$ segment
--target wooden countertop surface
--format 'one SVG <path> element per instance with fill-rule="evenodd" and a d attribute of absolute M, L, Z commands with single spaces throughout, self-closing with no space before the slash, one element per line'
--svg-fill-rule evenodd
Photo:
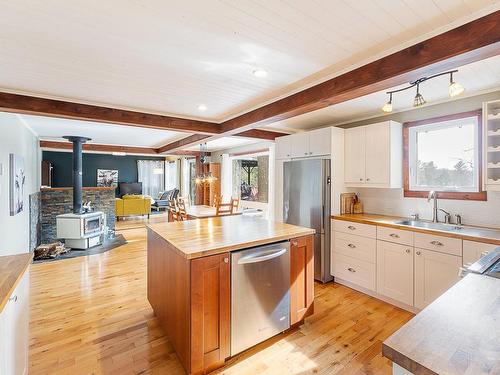
<path fill-rule="evenodd" d="M 0 312 L 2 312 L 4 307 L 18 283 L 24 274 L 24 273 L 31 262 L 33 254 L 31 253 L 23 253 L 23 254 L 4 256 L 0 256 Z"/>
<path fill-rule="evenodd" d="M 410 231 L 423 233 L 434 234 L 446 237 L 457 238 L 496 245 L 500 246 L 500 230 L 482 227 L 466 226 L 467 227 L 480 229 L 483 233 L 479 236 L 470 235 L 440 230 L 406 226 L 407 225 L 396 224 L 395 221 L 404 220 L 409 220 L 408 218 L 393 216 L 374 214 L 345 214 L 341 215 L 333 215 L 332 219 L 348 221 L 381 226 Z"/>
<path fill-rule="evenodd" d="M 383 355 L 414 374 L 459 374 L 463 375 L 500 374 L 500 279 L 474 274 L 469 274 L 463 279 L 418 314 L 383 343 Z"/>
<path fill-rule="evenodd" d="M 177 249 L 179 253 L 188 259 L 192 259 L 250 247 L 257 246 L 301 236 L 310 235 L 316 233 L 313 229 L 276 222 L 257 217 L 241 215 L 235 215 L 167 223 L 151 224 L 147 227 L 162 237 Z"/>

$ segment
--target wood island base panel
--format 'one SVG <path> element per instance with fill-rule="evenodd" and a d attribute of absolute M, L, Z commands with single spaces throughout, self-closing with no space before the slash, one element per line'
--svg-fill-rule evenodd
<path fill-rule="evenodd" d="M 148 227 L 147 242 L 147 295 L 154 312 L 174 349 L 187 374 L 206 374 L 222 366 L 230 356 L 231 305 L 231 246 L 225 252 L 194 258 L 187 257 L 164 236 Z M 304 318 L 313 313 L 314 293 L 314 268 L 313 251 L 314 235 L 290 238 L 290 327 L 300 325 Z M 241 249 L 240 243 L 235 248 Z M 297 227 L 300 233 L 303 228 Z"/>

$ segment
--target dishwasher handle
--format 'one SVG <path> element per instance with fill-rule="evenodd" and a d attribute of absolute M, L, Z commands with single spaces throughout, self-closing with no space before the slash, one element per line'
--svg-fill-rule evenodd
<path fill-rule="evenodd" d="M 283 248 L 271 253 L 261 256 L 254 256 L 252 255 L 244 257 L 238 260 L 237 264 L 247 264 L 261 262 L 276 258 L 286 253 L 288 249 L 284 248 Z"/>

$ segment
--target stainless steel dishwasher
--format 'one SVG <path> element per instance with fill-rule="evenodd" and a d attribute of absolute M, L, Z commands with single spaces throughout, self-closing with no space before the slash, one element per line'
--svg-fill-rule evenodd
<path fill-rule="evenodd" d="M 288 240 L 274 244 L 237 251 L 231 254 L 231 279 L 232 283 L 231 296 L 231 356 L 239 353 L 271 337 L 284 331 L 290 327 L 290 246 Z"/>

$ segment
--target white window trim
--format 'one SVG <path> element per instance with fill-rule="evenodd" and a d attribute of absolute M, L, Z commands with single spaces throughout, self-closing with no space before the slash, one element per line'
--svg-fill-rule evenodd
<path fill-rule="evenodd" d="M 479 157 L 481 150 L 479 150 L 479 131 L 478 116 L 469 116 L 467 117 L 451 120 L 446 120 L 428 124 L 416 126 L 409 128 L 408 138 L 409 186 L 409 191 L 430 191 L 432 190 L 444 192 L 457 192 L 462 193 L 480 192 L 481 182 L 479 179 L 479 171 L 480 167 L 479 162 Z M 450 128 L 471 120 L 475 123 L 474 132 L 474 180 L 474 186 L 470 188 L 458 189 L 454 187 L 432 186 L 422 186 L 416 184 L 416 168 L 415 168 L 417 156 L 417 139 L 416 134 L 423 131 Z"/>

